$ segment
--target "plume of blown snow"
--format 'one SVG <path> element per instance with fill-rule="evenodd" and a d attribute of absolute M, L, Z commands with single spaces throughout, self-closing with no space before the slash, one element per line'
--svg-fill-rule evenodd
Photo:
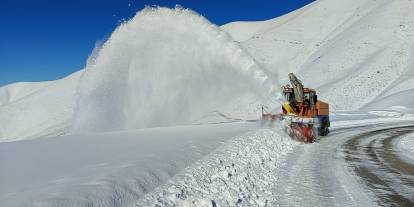
<path fill-rule="evenodd" d="M 108 131 L 174 125 L 187 124 L 220 106 L 247 94 L 261 100 L 277 93 L 275 80 L 264 70 L 226 33 L 203 17 L 188 9 L 178 8 L 173 9 L 148 7 L 137 13 L 135 17 L 119 26 L 89 64 L 80 81 L 78 92 L 79 97 L 73 123 L 73 132 Z"/>

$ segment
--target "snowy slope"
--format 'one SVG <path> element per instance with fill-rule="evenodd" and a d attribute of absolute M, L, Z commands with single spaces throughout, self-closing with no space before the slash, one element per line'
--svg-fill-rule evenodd
<path fill-rule="evenodd" d="M 303 8 L 279 17 L 265 21 L 245 22 L 242 21 L 232 22 L 221 26 L 221 28 L 230 34 L 235 41 L 242 42 L 255 38 L 259 35 L 266 33 L 290 21 L 298 16 L 304 12 L 309 5 L 308 5 Z"/>
<path fill-rule="evenodd" d="M 382 109 L 392 107 L 386 104 L 382 106 L 375 103 L 379 100 L 391 95 L 397 100 L 414 99 L 399 92 L 414 89 L 414 12 L 414 2 L 407 0 L 392 1 L 384 0 L 374 1 L 370 0 L 356 1 L 329 0 L 320 0 L 280 18 L 259 23 L 253 27 L 253 33 L 246 34 L 246 27 L 257 23 L 238 23 L 238 27 L 232 23 L 222 27 L 237 39 L 242 40 L 243 47 L 249 51 L 252 56 L 269 70 L 278 74 L 281 82 L 286 81 L 287 72 L 296 72 L 306 85 L 317 89 L 321 98 L 327 100 L 335 110 L 353 110 L 363 107 L 368 108 L 371 104 L 377 104 L 373 108 Z M 414 108 L 409 103 L 397 103 L 406 107 Z M 251 35 L 250 37 L 240 37 L 240 34 Z"/>
<path fill-rule="evenodd" d="M 27 138 L 56 135 L 66 132 L 71 123 L 71 120 L 73 116 L 76 98 L 76 89 L 78 85 L 78 81 L 82 71 L 79 71 L 63 79 L 49 82 L 33 84 L 29 84 L 30 87 L 15 87 L 22 84 L 17 84 L 4 88 L 8 91 L 15 91 L 15 93 L 11 93 L 8 103 L 0 107 L 0 142 L 5 141 L 10 141 Z"/>
<path fill-rule="evenodd" d="M 52 81 L 46 81 L 44 82 L 22 82 L 11 84 L 1 87 L 0 88 L 0 107 L 14 102 L 29 95 L 33 94 L 37 91 L 42 89 L 52 83 Z"/>

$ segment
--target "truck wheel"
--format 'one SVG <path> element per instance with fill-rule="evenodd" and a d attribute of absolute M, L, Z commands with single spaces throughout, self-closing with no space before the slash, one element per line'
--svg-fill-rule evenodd
<path fill-rule="evenodd" d="M 326 136 L 329 132 L 329 122 L 327 118 L 328 117 L 323 117 L 320 123 L 320 127 L 318 127 L 318 135 L 321 136 Z"/>
<path fill-rule="evenodd" d="M 318 130 L 318 135 L 321 136 L 325 136 L 329 133 L 329 129 L 326 127 L 319 127 Z"/>

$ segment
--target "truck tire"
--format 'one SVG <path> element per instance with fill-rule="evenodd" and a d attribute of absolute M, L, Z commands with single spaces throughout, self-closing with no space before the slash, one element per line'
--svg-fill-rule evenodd
<path fill-rule="evenodd" d="M 318 135 L 321 136 L 326 136 L 329 132 L 329 127 L 328 129 L 329 125 L 330 125 L 327 117 L 323 117 L 320 122 L 321 122 L 320 125 L 320 127 L 318 127 Z"/>

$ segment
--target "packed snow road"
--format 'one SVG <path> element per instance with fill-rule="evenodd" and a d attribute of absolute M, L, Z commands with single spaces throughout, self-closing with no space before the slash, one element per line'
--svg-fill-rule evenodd
<path fill-rule="evenodd" d="M 273 204 L 283 206 L 403 206 L 414 206 L 414 164 L 402 158 L 394 145 L 395 141 L 405 135 L 414 132 L 414 123 L 410 122 L 406 123 L 382 124 L 337 128 L 327 137 L 320 139 L 317 143 L 309 145 L 298 145 L 287 159 L 287 163 L 281 171 L 282 180 L 274 187 L 276 198 Z"/>

